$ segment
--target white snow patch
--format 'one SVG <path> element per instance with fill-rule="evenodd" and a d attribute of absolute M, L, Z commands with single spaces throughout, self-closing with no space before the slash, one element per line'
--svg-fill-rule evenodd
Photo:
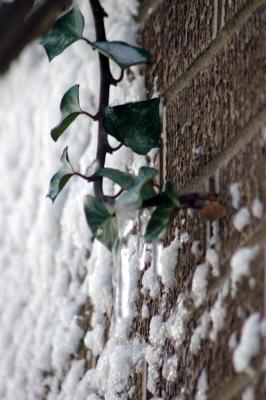
<path fill-rule="evenodd" d="M 255 392 L 254 387 L 250 386 L 248 386 L 244 391 L 242 395 L 242 400 L 255 400 Z"/>
<path fill-rule="evenodd" d="M 238 209 L 240 205 L 241 196 L 240 191 L 240 184 L 237 182 L 231 184 L 229 189 L 232 197 L 232 206 L 236 209 Z"/>
<path fill-rule="evenodd" d="M 192 153 L 197 156 L 202 156 L 206 153 L 205 152 L 204 146 L 199 146 L 197 147 L 193 147 L 192 149 Z"/>
<path fill-rule="evenodd" d="M 243 207 L 234 215 L 233 220 L 233 224 L 236 230 L 240 232 L 242 232 L 245 227 L 249 225 L 251 221 L 249 209 L 245 207 Z"/>
<path fill-rule="evenodd" d="M 263 215 L 264 209 L 264 207 L 260 200 L 257 198 L 255 198 L 252 203 L 251 207 L 252 215 L 256 218 L 261 219 Z"/>
<path fill-rule="evenodd" d="M 160 294 L 160 285 L 158 280 L 158 276 L 156 274 L 153 270 L 152 266 L 145 271 L 145 272 L 142 279 L 142 287 L 141 291 L 145 294 L 146 292 L 149 293 L 150 297 L 154 299 L 155 298 Z"/>
<path fill-rule="evenodd" d="M 236 373 L 245 372 L 250 374 L 254 373 L 251 364 L 252 359 L 259 354 L 261 345 L 261 318 L 259 313 L 252 313 L 245 322 L 242 329 L 240 341 L 233 353 L 233 363 Z"/>
<path fill-rule="evenodd" d="M 150 315 L 150 312 L 148 307 L 145 303 L 144 305 L 143 303 L 141 313 L 142 319 L 148 319 Z"/>
<path fill-rule="evenodd" d="M 210 311 L 210 315 L 212 322 L 212 329 L 210 333 L 210 340 L 215 341 L 219 332 L 223 327 L 225 318 L 226 318 L 227 313 L 227 309 L 226 304 L 222 304 L 225 298 L 229 292 L 229 283 L 230 282 L 226 281 L 221 292 L 218 295 L 218 297 Z"/>
<path fill-rule="evenodd" d="M 211 270 L 212 274 L 214 277 L 218 277 L 220 276 L 220 272 L 219 259 L 217 252 L 214 249 L 210 248 L 208 248 L 206 254 L 206 262 L 211 266 Z"/>
<path fill-rule="evenodd" d="M 207 400 L 207 389 L 208 391 L 207 375 L 205 369 L 201 372 L 201 373 L 198 379 L 197 386 L 197 390 L 195 398 L 195 400 Z"/>
<path fill-rule="evenodd" d="M 209 330 L 209 326 L 211 319 L 208 311 L 206 309 L 202 315 L 200 320 L 200 324 L 197 326 L 193 332 L 190 343 L 190 350 L 193 354 L 197 355 L 199 351 L 201 348 L 201 341 L 207 338 Z"/>
<path fill-rule="evenodd" d="M 175 355 L 165 359 L 164 362 L 162 372 L 163 377 L 168 381 L 173 382 L 177 379 L 177 373 L 178 361 L 178 357 Z"/>
<path fill-rule="evenodd" d="M 178 238 L 176 238 L 176 239 L 172 241 L 170 245 L 162 250 L 160 257 L 160 267 L 158 272 L 161 277 L 162 282 L 165 286 L 166 290 L 175 284 L 175 275 L 177 262 L 178 250 L 180 246 L 180 244 Z"/>
<path fill-rule="evenodd" d="M 250 274 L 250 266 L 252 262 L 258 254 L 258 245 L 253 247 L 245 247 L 238 250 L 234 253 L 232 257 L 230 262 L 231 266 L 231 293 L 234 298 L 237 291 L 237 284 L 244 276 L 248 277 Z"/>
<path fill-rule="evenodd" d="M 199 265 L 198 265 L 194 273 L 192 283 L 192 297 L 197 308 L 198 307 L 203 303 L 203 302 L 205 298 L 207 290 L 208 283 L 207 279 L 209 270 L 209 268 L 208 264 L 204 263 Z"/>

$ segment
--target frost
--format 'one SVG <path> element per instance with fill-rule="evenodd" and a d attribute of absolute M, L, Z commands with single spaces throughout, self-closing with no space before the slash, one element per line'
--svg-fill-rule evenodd
<path fill-rule="evenodd" d="M 232 273 L 231 274 L 231 293 L 233 297 L 236 295 L 237 289 L 237 284 L 241 279 L 242 277 L 247 276 L 247 278 L 250 274 L 250 266 L 253 260 L 254 260 L 258 253 L 258 248 L 259 247 L 255 246 L 253 247 L 247 248 L 249 247 L 242 248 L 236 251 L 232 257 L 230 262 L 231 266 Z"/>
<path fill-rule="evenodd" d="M 256 218 L 261 219 L 263 215 L 264 207 L 260 200 L 257 198 L 255 198 L 252 203 L 251 207 L 252 215 Z"/>
<path fill-rule="evenodd" d="M 196 393 L 195 400 L 207 400 L 207 389 L 208 391 L 207 375 L 205 369 L 201 372 L 197 384 L 197 389 Z"/>
<path fill-rule="evenodd" d="M 233 220 L 233 224 L 236 230 L 240 232 L 247 226 L 249 225 L 251 221 L 250 217 L 250 213 L 248 209 L 245 207 L 243 207 L 234 215 Z"/>
<path fill-rule="evenodd" d="M 246 372 L 252 374 L 253 370 L 251 364 L 252 359 L 259 354 L 260 350 L 261 342 L 261 318 L 259 313 L 254 313 L 249 316 L 247 320 L 246 320 L 242 329 L 240 341 L 233 353 L 233 364 L 236 372 Z"/>
<path fill-rule="evenodd" d="M 207 280 L 209 269 L 208 265 L 204 263 L 205 264 L 202 264 L 198 265 L 194 273 L 192 283 L 192 297 L 197 308 L 198 307 L 203 303 L 203 302 L 205 298 L 207 290 L 208 282 Z"/>
<path fill-rule="evenodd" d="M 240 184 L 237 182 L 231 184 L 229 189 L 232 197 L 232 206 L 236 209 L 238 209 L 240 205 L 241 196 L 240 191 Z"/>

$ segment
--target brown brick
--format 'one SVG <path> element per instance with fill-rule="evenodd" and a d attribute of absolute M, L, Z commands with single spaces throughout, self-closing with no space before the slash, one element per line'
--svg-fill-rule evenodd
<path fill-rule="evenodd" d="M 214 12 L 213 5 L 213 1 L 207 0 L 186 0 L 179 2 L 172 0 L 164 0 L 149 17 L 145 22 L 145 24 L 140 33 L 142 45 L 152 54 L 155 62 L 146 69 L 147 84 L 152 88 L 155 77 L 158 77 L 158 89 L 163 92 L 174 83 L 177 78 L 185 71 L 208 46 L 211 43 L 213 34 L 213 18 Z"/>
<path fill-rule="evenodd" d="M 178 187 L 182 186 L 199 173 L 201 169 L 205 166 L 224 150 L 237 135 L 266 104 L 266 5 L 259 14 L 255 12 L 239 33 L 235 35 L 229 43 L 212 59 L 208 65 L 193 78 L 187 86 L 167 103 L 167 143 L 166 168 L 168 178 L 174 180 Z M 203 147 L 204 154 L 193 154 L 193 148 Z"/>

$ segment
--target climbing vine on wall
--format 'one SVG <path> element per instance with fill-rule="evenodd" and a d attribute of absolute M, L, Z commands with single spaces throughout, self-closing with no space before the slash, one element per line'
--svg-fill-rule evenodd
<path fill-rule="evenodd" d="M 98 139 L 96 157 L 98 168 L 92 175 L 84 175 L 74 169 L 70 161 L 67 148 L 65 148 L 61 157 L 61 167 L 51 179 L 48 195 L 53 202 L 71 178 L 79 177 L 94 185 L 94 196 L 86 195 L 84 202 L 84 207 L 86 219 L 93 236 L 111 250 L 118 244 L 118 233 L 116 215 L 119 209 L 133 210 L 149 208 L 153 209 L 144 237 L 146 242 L 150 243 L 157 240 L 168 225 L 172 218 L 181 209 L 188 208 L 203 209 L 206 217 L 215 218 L 221 215 L 223 208 L 218 204 L 216 194 L 204 194 L 196 193 L 178 194 L 172 182 L 167 182 L 162 191 L 156 182 L 157 170 L 150 167 L 141 167 L 137 176 L 114 169 L 105 167 L 106 154 L 116 152 L 123 146 L 127 146 L 134 152 L 141 155 L 146 155 L 150 150 L 161 146 L 160 114 L 160 99 L 158 98 L 115 106 L 109 106 L 109 93 L 111 85 L 117 85 L 123 78 L 125 70 L 133 66 L 151 62 L 151 56 L 146 50 L 121 41 L 107 41 L 105 32 L 104 19 L 107 15 L 98 0 L 90 0 L 95 23 L 96 35 L 96 41 L 92 41 L 83 36 L 84 24 L 84 17 L 76 5 L 56 22 L 48 34 L 41 40 L 50 61 L 61 54 L 67 47 L 79 40 L 83 40 L 92 48 L 98 52 L 100 73 L 100 96 L 98 112 L 93 116 L 89 111 L 81 109 L 79 98 L 79 85 L 72 86 L 64 95 L 60 104 L 61 118 L 56 127 L 51 130 L 51 136 L 54 141 L 58 140 L 79 115 L 86 115 L 98 123 Z M 107 178 L 120 186 L 121 190 L 114 196 L 105 195 L 103 189 L 103 178 Z M 110 70 L 110 60 L 114 61 L 119 67 L 121 72 L 119 78 L 115 79 Z M 114 149 L 110 144 L 108 138 L 110 135 L 121 143 Z"/>

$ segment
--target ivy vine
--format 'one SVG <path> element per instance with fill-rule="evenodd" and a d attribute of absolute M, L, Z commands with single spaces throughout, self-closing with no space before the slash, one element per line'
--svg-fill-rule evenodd
<path fill-rule="evenodd" d="M 89 0 L 94 17 L 97 40 L 93 42 L 83 36 L 84 24 L 84 18 L 77 4 L 56 22 L 48 34 L 41 40 L 50 61 L 61 54 L 66 48 L 81 39 L 98 52 L 100 67 L 100 96 L 98 112 L 94 115 L 85 110 L 81 109 L 79 99 L 79 85 L 72 86 L 64 95 L 60 104 L 61 118 L 58 124 L 51 131 L 51 136 L 54 141 L 58 140 L 79 115 L 84 114 L 98 122 L 98 140 L 96 158 L 98 170 L 90 176 L 83 175 L 72 167 L 68 154 L 68 148 L 65 148 L 61 157 L 61 167 L 51 179 L 47 197 L 54 201 L 73 175 L 80 177 L 89 183 L 93 183 L 95 196 L 87 195 L 84 201 L 85 216 L 93 237 L 101 241 L 110 251 L 118 243 L 118 233 L 116 217 L 116 211 L 123 207 L 133 210 L 148 208 L 154 208 L 147 226 L 144 237 L 147 244 L 156 241 L 168 225 L 174 215 L 181 209 L 187 208 L 204 209 L 204 215 L 213 219 L 223 215 L 223 207 L 219 205 L 216 194 L 202 194 L 198 193 L 178 194 L 174 186 L 170 181 L 166 183 L 164 190 L 159 190 L 156 181 L 157 172 L 154 168 L 141 167 L 137 176 L 111 168 L 105 168 L 106 153 L 112 153 L 118 150 L 123 145 L 128 147 L 134 152 L 141 155 L 146 155 L 151 149 L 160 147 L 161 143 L 160 117 L 159 110 L 160 98 L 114 106 L 109 106 L 109 91 L 111 85 L 117 85 L 123 78 L 125 70 L 135 65 L 151 62 L 151 56 L 146 50 L 121 41 L 106 41 L 104 19 L 107 15 L 98 0 Z M 121 190 L 114 196 L 105 195 L 103 191 L 103 178 L 107 178 L 120 186 Z M 110 58 L 120 67 L 121 73 L 117 80 L 112 76 L 109 63 Z M 121 144 L 114 149 L 109 143 L 108 138 L 109 134 L 118 140 Z M 110 213 L 110 205 L 114 206 L 114 211 Z"/>

